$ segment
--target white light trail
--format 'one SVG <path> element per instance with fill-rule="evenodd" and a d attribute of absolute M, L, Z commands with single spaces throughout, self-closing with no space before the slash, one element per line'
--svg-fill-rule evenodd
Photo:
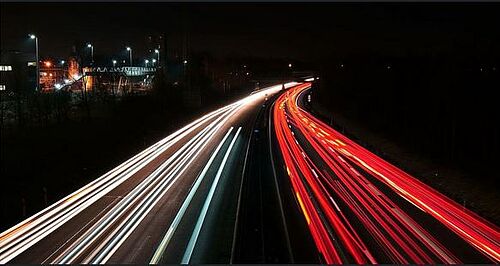
<path fill-rule="evenodd" d="M 211 112 L 192 122 L 158 142 L 136 155 L 110 171 L 74 192 L 25 220 L 21 222 L 0 234 L 0 263 L 6 263 L 37 243 L 42 239 L 56 230 L 80 213 L 127 180 L 174 145 L 212 120 L 215 119 L 222 122 L 211 128 L 210 135 L 202 146 L 203 148 L 215 134 L 231 116 L 243 106 L 253 103 L 268 94 L 272 94 L 280 91 L 283 85 L 277 85 L 260 90 L 231 104 Z M 120 241 L 114 241 L 114 248 L 108 250 L 113 253 L 133 230 L 133 226 L 125 232 Z M 142 220 L 148 211 L 141 216 L 132 216 L 138 221 Z M 293 82 L 285 84 L 286 89 L 298 83 Z M 151 201 L 147 201 L 149 207 L 154 206 Z M 198 151 L 195 156 L 189 153 L 193 157 L 190 162 L 200 153 Z M 106 261 L 110 256 L 105 256 L 102 261 Z M 178 154 L 178 156 L 187 156 L 187 154 Z M 135 197 L 144 194 L 134 194 Z M 154 194 L 148 193 L 149 198 Z M 107 221 L 112 224 L 115 220 Z M 159 200 L 162 196 L 154 198 Z M 179 178 L 177 174 L 174 179 Z M 111 210 L 116 210 L 114 206 Z M 137 202 L 136 198 L 133 202 Z"/>
<path fill-rule="evenodd" d="M 231 153 L 234 144 L 241 130 L 241 126 L 237 131 L 230 144 L 224 156 L 221 164 L 217 172 L 204 204 L 202 208 L 201 212 L 194 229 L 187 247 L 184 254 L 181 264 L 188 264 L 190 260 L 200 233 L 201 229 L 209 208 L 211 202 L 221 176 L 223 170 L 225 166 L 230 153 Z"/>

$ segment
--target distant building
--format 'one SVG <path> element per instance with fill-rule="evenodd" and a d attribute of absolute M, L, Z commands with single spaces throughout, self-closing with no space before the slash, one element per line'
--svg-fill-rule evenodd
<path fill-rule="evenodd" d="M 0 60 L 0 91 L 12 91 L 16 92 L 27 91 L 36 91 L 36 63 L 35 54 L 22 52 L 13 50 L 6 51 L 2 50 Z"/>
<path fill-rule="evenodd" d="M 57 87 L 57 83 L 59 86 L 64 83 L 64 80 L 67 79 L 67 70 L 64 65 L 59 63 L 54 60 L 42 60 L 40 67 L 40 87 L 42 91 L 48 91 L 52 90 Z"/>

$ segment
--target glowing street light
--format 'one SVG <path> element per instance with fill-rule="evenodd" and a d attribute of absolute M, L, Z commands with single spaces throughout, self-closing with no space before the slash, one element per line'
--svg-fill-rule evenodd
<path fill-rule="evenodd" d="M 39 59 L 39 49 L 38 38 L 34 34 L 30 34 L 29 37 L 30 39 L 34 39 L 35 40 L 36 54 L 36 88 L 37 92 L 39 90 L 40 76 Z"/>
<path fill-rule="evenodd" d="M 114 68 L 116 66 L 117 60 L 112 60 L 113 66 Z"/>
<path fill-rule="evenodd" d="M 189 62 L 186 60 L 184 60 L 183 63 L 186 64 Z"/>
<path fill-rule="evenodd" d="M 145 67 L 148 67 L 149 60 L 147 58 L 145 61 Z"/>
<path fill-rule="evenodd" d="M 152 59 L 153 67 L 154 67 L 157 61 L 156 59 Z"/>
<path fill-rule="evenodd" d="M 160 58 L 160 53 L 159 49 L 155 49 L 154 51 L 157 55 L 157 60 L 159 64 Z"/>
<path fill-rule="evenodd" d="M 292 68 L 292 64 L 290 62 L 288 65 L 289 68 Z"/>
<path fill-rule="evenodd" d="M 66 64 L 65 63 L 65 60 L 61 60 L 60 63 L 62 65 Z"/>
<path fill-rule="evenodd" d="M 126 50 L 129 51 L 130 65 L 131 67 L 132 65 L 132 48 L 130 47 L 126 47 Z"/>
<path fill-rule="evenodd" d="M 89 44 L 88 42 L 87 47 L 91 49 L 91 63 L 93 66 L 94 62 L 94 47 L 90 42 Z"/>

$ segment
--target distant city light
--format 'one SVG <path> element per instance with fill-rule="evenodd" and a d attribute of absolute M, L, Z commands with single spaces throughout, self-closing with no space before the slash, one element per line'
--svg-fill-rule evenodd
<path fill-rule="evenodd" d="M 71 81 L 68 79 L 64 79 L 64 83 L 67 84 Z"/>
<path fill-rule="evenodd" d="M 156 59 L 152 59 L 152 62 L 155 63 L 156 63 L 157 60 Z"/>
<path fill-rule="evenodd" d="M 159 50 L 157 49 L 155 49 L 155 53 L 159 53 Z"/>
<path fill-rule="evenodd" d="M 290 68 L 293 66 L 291 65 L 293 64 L 289 63 L 288 66 Z"/>
<path fill-rule="evenodd" d="M 55 87 L 57 89 L 59 89 L 63 86 L 61 84 L 57 83 L 56 82 Z"/>
<path fill-rule="evenodd" d="M 92 47 L 92 44 L 88 43 L 90 44 L 87 44 L 87 47 L 90 48 Z"/>
<path fill-rule="evenodd" d="M 189 62 L 186 60 L 184 60 L 183 63 L 186 64 Z"/>
<path fill-rule="evenodd" d="M 52 65 L 53 64 L 49 61 L 45 61 L 44 64 L 46 67 L 51 67 Z"/>
<path fill-rule="evenodd" d="M 35 39 L 36 37 L 34 34 L 30 34 L 29 36 L 31 39 Z"/>
<path fill-rule="evenodd" d="M 316 76 L 316 80 L 319 80 L 321 78 L 317 77 Z"/>
<path fill-rule="evenodd" d="M 126 50 L 129 51 L 132 49 L 130 47 L 126 47 Z"/>
<path fill-rule="evenodd" d="M 149 60 L 146 59 L 145 62 L 146 64 L 149 63 Z"/>
<path fill-rule="evenodd" d="M 61 63 L 62 65 L 65 64 L 65 60 L 61 60 Z"/>
<path fill-rule="evenodd" d="M 12 71 L 12 66 L 8 65 L 1 65 L 0 67 L 0 71 L 4 72 L 8 71 Z"/>

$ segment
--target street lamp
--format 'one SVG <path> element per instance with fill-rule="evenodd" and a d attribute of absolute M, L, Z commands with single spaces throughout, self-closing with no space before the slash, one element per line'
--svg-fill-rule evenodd
<path fill-rule="evenodd" d="M 60 63 L 62 65 L 66 64 L 65 63 L 65 60 L 61 60 Z"/>
<path fill-rule="evenodd" d="M 130 65 L 131 67 L 132 65 L 132 48 L 130 47 L 126 47 L 126 50 L 129 51 Z"/>
<path fill-rule="evenodd" d="M 90 42 L 89 44 L 88 42 L 87 47 L 91 49 L 91 63 L 93 66 L 94 62 L 94 47 Z"/>
<path fill-rule="evenodd" d="M 155 53 L 157 54 L 157 60 L 159 64 L 160 58 L 160 53 L 159 49 L 155 49 Z"/>
<path fill-rule="evenodd" d="M 145 67 L 148 67 L 149 60 L 146 59 L 145 62 Z"/>
<path fill-rule="evenodd" d="M 289 68 L 292 68 L 292 64 L 290 62 L 288 65 Z"/>
<path fill-rule="evenodd" d="M 30 39 L 34 39 L 35 40 L 36 52 L 36 88 L 37 92 L 39 90 L 40 76 L 39 59 L 39 50 L 38 37 L 33 34 L 30 34 L 29 37 Z"/>
<path fill-rule="evenodd" d="M 154 67 L 157 61 L 156 59 L 152 59 L 152 66 Z"/>
<path fill-rule="evenodd" d="M 117 60 L 112 60 L 113 66 L 114 68 L 116 66 Z"/>

